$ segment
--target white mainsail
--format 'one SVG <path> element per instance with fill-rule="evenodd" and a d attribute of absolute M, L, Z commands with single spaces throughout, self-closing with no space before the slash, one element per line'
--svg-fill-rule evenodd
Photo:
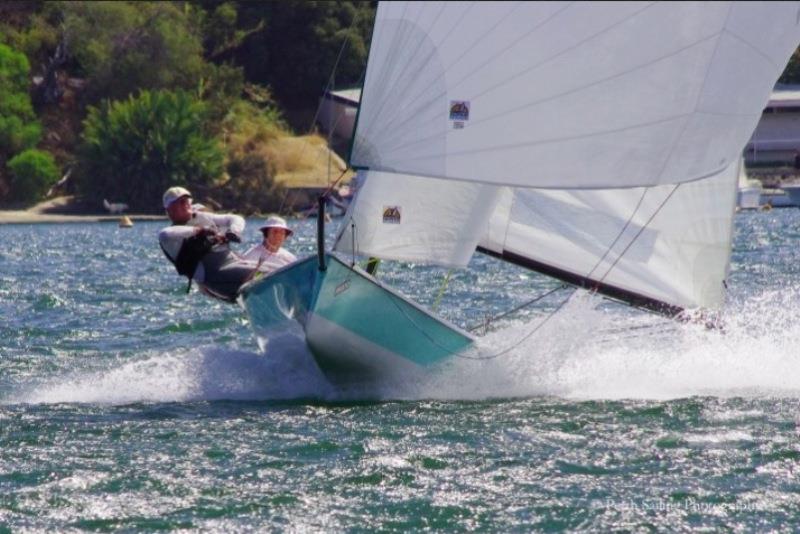
<path fill-rule="evenodd" d="M 392 2 L 379 5 L 350 164 L 366 169 L 367 180 L 347 215 L 335 247 L 342 252 L 454 266 L 466 265 L 477 244 L 486 252 L 632 303 L 671 313 L 690 307 L 717 307 L 722 301 L 729 262 L 736 185 L 741 151 L 754 128 L 771 89 L 800 39 L 800 11 L 796 2 L 491 2 Z"/>
<path fill-rule="evenodd" d="M 620 188 L 684 182 L 714 176 L 735 162 L 755 127 L 772 88 L 800 38 L 797 2 L 384 2 L 378 8 L 350 165 L 374 170 L 514 186 L 548 188 Z"/>

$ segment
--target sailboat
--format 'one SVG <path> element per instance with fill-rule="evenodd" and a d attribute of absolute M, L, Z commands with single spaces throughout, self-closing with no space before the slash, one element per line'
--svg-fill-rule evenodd
<path fill-rule="evenodd" d="M 363 183 L 341 224 L 332 250 L 326 250 L 320 221 L 317 254 L 243 287 L 242 301 L 262 345 L 292 329 L 301 332 L 321 369 L 331 378 L 389 376 L 406 368 L 434 365 L 471 348 L 475 338 L 400 294 L 357 265 L 357 256 L 464 268 L 477 250 L 637 307 L 672 316 L 688 309 L 720 307 L 724 300 L 741 152 L 755 127 L 772 88 L 800 39 L 800 11 L 797 2 L 384 2 L 378 8 L 349 160 Z"/>

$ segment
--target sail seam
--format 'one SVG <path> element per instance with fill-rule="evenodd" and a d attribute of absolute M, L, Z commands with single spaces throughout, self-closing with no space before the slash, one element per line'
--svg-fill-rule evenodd
<path fill-rule="evenodd" d="M 766 60 L 768 64 L 772 66 L 776 70 L 781 70 L 780 66 L 776 64 L 772 58 L 747 40 L 731 30 L 726 28 L 722 31 L 727 34 L 746 45 L 746 46 L 752 50 L 757 54 Z"/>
<path fill-rule="evenodd" d="M 608 268 L 598 282 L 598 285 L 603 283 L 606 278 L 657 214 L 658 214 L 677 188 L 677 185 L 658 207 L 648 220 L 631 239 Z M 603 256 L 591 270 L 589 276 L 599 267 L 612 250 L 622 236 L 626 231 L 642 204 L 644 198 L 649 190 L 649 188 L 645 188 L 639 201 L 628 220 L 614 241 Z M 682 138 L 688 126 L 689 122 L 688 120 L 683 123 L 680 134 L 674 137 L 668 153 L 663 161 L 662 167 L 657 176 L 657 183 L 660 183 L 665 171 L 668 167 L 676 146 Z M 708 78 L 709 68 L 707 68 L 695 103 L 693 112 L 697 112 L 699 99 L 703 93 Z M 717 37 L 709 65 L 713 64 L 713 60 L 717 53 L 720 39 Z M 729 5 L 725 23 L 726 24 L 730 16 L 731 6 Z"/>
<path fill-rule="evenodd" d="M 481 64 L 476 66 L 477 67 L 452 85 L 452 89 L 456 89 L 466 80 L 476 75 L 489 64 L 515 47 L 524 39 L 543 27 L 559 15 L 574 5 L 576 2 L 571 2 L 555 12 L 544 20 L 539 24 L 533 27 L 526 33 L 522 35 L 515 41 L 509 44 L 502 50 Z M 511 80 L 552 60 L 565 51 L 561 51 L 557 56 L 552 56 L 543 62 L 525 71 L 520 72 L 511 77 L 506 80 L 501 81 L 498 85 L 502 85 Z M 606 31 L 607 28 L 601 31 Z"/>
<path fill-rule="evenodd" d="M 576 94 L 599 85 L 624 76 L 680 54 L 688 49 L 719 37 L 719 32 L 694 43 L 682 49 L 647 63 L 639 65 L 627 70 L 599 80 L 595 80 L 590 83 L 549 97 L 526 103 L 518 107 L 497 113 L 482 120 L 476 120 L 472 122 L 471 127 L 489 123 L 494 120 L 503 118 L 508 115 L 571 95 Z M 691 112 L 675 115 L 654 122 L 633 124 L 617 129 L 593 132 L 585 136 L 575 136 L 557 139 L 539 141 L 538 143 L 558 142 L 570 139 L 577 139 L 585 137 L 608 134 L 647 126 L 691 115 Z M 408 147 L 431 140 L 438 139 L 438 134 L 397 145 L 391 149 L 396 152 Z M 403 122 L 394 124 L 386 124 L 394 131 L 400 131 L 400 127 L 413 120 L 413 115 L 409 115 Z M 472 101 L 486 94 L 486 92 L 472 97 Z M 449 152 L 448 155 L 457 155 L 459 152 Z M 705 80 L 698 94 L 702 94 L 702 89 L 705 85 Z M 392 137 L 385 137 L 384 142 L 389 141 Z M 697 102 L 695 102 L 693 111 L 697 110 Z M 422 127 L 428 123 L 421 123 Z"/>
<path fill-rule="evenodd" d="M 703 81 L 698 92 L 694 106 L 693 113 L 698 112 L 699 101 L 703 94 L 707 83 L 710 70 L 710 65 L 713 65 L 714 59 L 717 55 L 720 43 L 720 37 L 726 27 L 732 11 L 732 4 L 729 4 L 725 22 L 722 26 L 722 31 L 718 34 L 714 45 L 714 49 L 704 75 Z M 624 249 L 620 252 L 615 260 L 600 279 L 601 284 L 653 219 L 661 210 L 672 195 L 677 189 L 677 185 L 659 206 L 644 225 L 640 229 L 638 233 L 632 238 Z M 688 127 L 688 121 L 685 121 L 679 135 L 675 136 L 660 171 L 657 176 L 657 183 L 661 183 L 661 179 L 669 165 L 675 149 Z M 623 231 L 623 233 L 641 205 L 641 201 L 630 218 Z M 641 198 L 648 192 L 646 188 Z M 592 271 L 599 266 L 599 262 Z M 616 239 L 613 246 L 616 244 Z"/>
<path fill-rule="evenodd" d="M 656 4 L 655 2 L 633 13 L 626 18 L 619 21 L 603 29 L 570 47 L 525 70 L 521 71 L 510 77 L 500 81 L 493 86 L 489 87 L 482 92 L 471 96 L 473 101 L 485 95 L 491 91 L 510 82 L 543 66 L 568 53 L 578 49 L 592 40 L 606 33 L 610 30 L 632 19 Z M 535 101 L 515 109 L 502 113 L 505 114 L 512 113 L 520 109 L 556 98 L 587 88 L 635 71 L 663 60 L 676 55 L 709 39 L 709 37 L 705 37 L 684 47 L 656 59 L 603 79 L 593 81 L 586 85 L 541 101 Z M 494 115 L 492 119 L 496 118 L 499 115 Z"/>
<path fill-rule="evenodd" d="M 516 112 L 520 110 L 529 108 L 580 92 L 598 85 L 651 66 L 665 60 L 669 59 L 706 42 L 718 38 L 724 30 L 720 30 L 667 54 L 638 65 L 626 70 L 601 79 L 594 80 L 589 83 L 555 95 L 526 103 L 515 108 L 495 114 L 485 119 L 472 121 L 472 126 L 483 124 Z M 473 102 L 495 89 L 525 74 L 529 73 L 559 57 L 578 48 L 595 37 L 601 35 L 610 29 L 633 18 L 651 6 L 651 4 L 626 18 L 602 30 L 590 37 L 529 68 L 519 72 L 487 89 L 480 93 L 470 96 Z M 413 120 L 413 114 L 408 114 L 403 122 L 395 123 L 387 123 L 386 127 L 398 132 L 400 127 Z M 396 146 L 393 150 L 399 150 L 417 142 L 435 138 L 439 136 L 429 136 L 428 138 L 418 139 L 413 142 Z M 448 93 L 442 92 L 432 97 L 430 101 L 434 102 Z M 459 83 L 468 78 L 463 78 Z M 388 136 L 387 141 L 392 139 Z"/>
<path fill-rule="evenodd" d="M 582 184 L 569 185 L 571 186 L 557 185 L 548 186 L 546 185 L 538 185 L 535 189 L 539 189 L 550 190 L 554 189 L 567 191 L 574 190 L 582 190 L 586 191 L 616 189 L 632 189 L 644 187 L 652 187 L 665 184 L 656 184 L 645 186 L 638 184 L 626 186 L 622 185 L 616 186 L 612 188 Z M 475 180 L 429 173 L 414 172 L 415 177 L 430 178 L 460 182 L 476 183 Z M 680 183 L 689 183 L 694 182 L 708 178 L 724 170 L 725 166 L 721 166 L 711 171 L 695 177 L 685 179 Z M 365 169 L 374 172 L 380 172 L 399 175 L 405 175 L 408 173 L 398 171 L 392 167 L 384 166 L 373 166 Z M 524 187 L 517 183 L 500 181 L 486 181 L 481 183 L 492 186 L 519 187 Z"/>
<path fill-rule="evenodd" d="M 636 11 L 627 17 L 599 30 L 594 34 L 551 56 L 525 70 L 516 73 L 510 77 L 489 88 L 482 93 L 472 96 L 473 100 L 500 86 L 525 74 L 529 73 L 561 56 L 582 46 L 596 37 L 603 34 L 609 30 L 629 20 L 650 8 L 656 3 L 654 2 Z M 430 100 L 435 102 L 447 94 L 447 91 L 434 95 Z M 400 127 L 410 121 L 407 119 L 397 124 L 389 125 L 395 128 Z M 464 55 L 463 53 L 453 64 L 457 63 Z M 421 93 L 413 98 L 417 99 L 425 93 Z M 464 78 L 457 83 L 463 82 L 466 78 Z M 488 35 L 487 31 L 482 37 Z M 442 74 L 450 68 L 451 64 Z M 475 44 L 479 43 L 476 39 Z M 396 149 L 402 148 L 402 144 L 401 146 Z M 551 17 L 548 21 L 553 19 Z M 412 104 L 416 102 L 412 101 Z"/>
<path fill-rule="evenodd" d="M 377 125 L 380 121 L 378 119 L 384 112 L 388 99 L 383 99 L 379 108 L 371 114 L 375 119 L 372 123 Z M 469 11 L 473 5 L 471 3 L 467 9 L 463 10 L 461 16 L 445 36 L 442 42 L 445 42 Z M 432 51 L 424 60 L 418 70 L 424 70 L 431 60 L 435 55 L 436 47 L 431 47 Z M 386 93 L 385 88 L 391 85 L 385 79 L 378 86 L 380 89 L 379 93 Z M 431 26 L 436 22 L 444 11 L 446 4 L 443 2 L 440 10 Z M 409 60 L 403 68 L 403 73 L 411 63 Z M 418 50 L 424 40 L 420 39 L 418 45 Z M 390 50 L 398 48 L 393 45 Z"/>
<path fill-rule="evenodd" d="M 496 23 L 494 27 L 484 33 L 480 39 L 475 40 L 473 45 L 453 62 L 445 67 L 439 75 L 428 83 L 425 87 L 410 99 L 408 106 L 411 108 L 409 113 L 399 116 L 413 117 L 414 113 L 421 109 L 425 109 L 447 94 L 447 91 L 436 94 L 423 101 L 419 106 L 414 107 L 431 87 L 462 59 L 489 34 L 515 10 L 512 9 L 509 13 Z M 502 55 L 524 38 L 543 26 L 575 3 L 572 2 L 556 12 L 526 34 L 520 37 L 517 42 L 511 44 L 504 50 L 497 55 Z M 465 80 L 481 71 L 484 67 L 497 59 L 497 56 L 494 56 L 470 72 L 471 73 L 454 84 L 453 89 Z M 398 123 L 387 123 L 387 127 L 394 128 L 405 125 L 410 120 L 406 119 Z M 553 58 L 548 58 L 545 63 L 551 59 Z"/>

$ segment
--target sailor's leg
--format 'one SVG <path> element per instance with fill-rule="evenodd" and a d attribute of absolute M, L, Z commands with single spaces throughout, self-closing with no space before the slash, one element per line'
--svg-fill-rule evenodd
<path fill-rule="evenodd" d="M 249 280 L 256 268 L 255 262 L 240 259 L 228 251 L 228 254 L 216 254 L 212 257 L 204 258 L 205 277 L 203 284 L 214 293 L 218 294 L 223 298 L 232 301 L 236 299 L 240 287 Z"/>

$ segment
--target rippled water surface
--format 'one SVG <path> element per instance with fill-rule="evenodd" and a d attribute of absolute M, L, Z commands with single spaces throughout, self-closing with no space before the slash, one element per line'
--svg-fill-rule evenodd
<path fill-rule="evenodd" d="M 792 530 L 800 518 L 800 362 L 798 313 L 800 302 L 800 209 L 738 214 L 724 332 L 677 324 L 584 295 L 559 291 L 516 314 L 489 324 L 479 343 L 476 359 L 458 358 L 439 368 L 378 383 L 332 386 L 319 374 L 300 339 L 286 339 L 262 355 L 241 310 L 190 292 L 162 256 L 155 235 L 161 224 L 139 222 L 130 230 L 112 224 L 0 225 L 0 531 L 122 530 L 289 531 L 458 530 L 517 531 L 572 529 L 609 530 Z M 468 271 L 453 272 L 438 313 L 469 328 L 559 286 L 555 281 L 477 255 Z M 427 306 L 435 306 L 446 270 L 407 264 L 382 267 L 382 278 Z M 313 221 L 294 221 L 298 231 L 288 245 L 300 255 L 313 252 Z M 256 221 L 249 221 L 248 241 L 256 240 Z"/>

